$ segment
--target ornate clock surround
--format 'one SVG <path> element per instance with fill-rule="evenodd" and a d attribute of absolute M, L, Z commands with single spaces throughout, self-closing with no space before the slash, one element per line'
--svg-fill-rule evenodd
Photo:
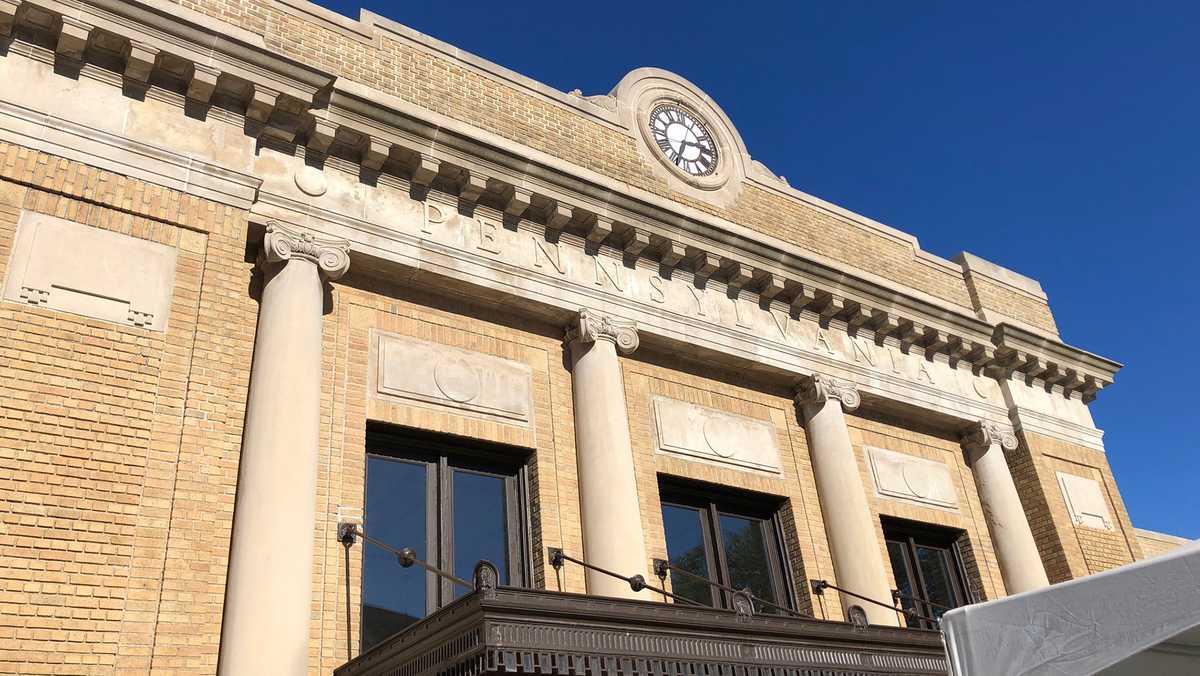
<path fill-rule="evenodd" d="M 645 164 L 657 176 L 664 180 L 672 191 L 724 207 L 732 205 L 740 192 L 749 158 L 741 138 L 727 116 L 711 98 L 694 85 L 678 75 L 656 68 L 640 68 L 628 73 L 609 95 L 616 98 L 621 119 L 631 135 Z M 651 124 L 651 115 L 659 108 L 675 109 L 691 117 L 711 139 L 715 156 L 711 168 L 692 173 L 677 165 L 663 150 Z"/>

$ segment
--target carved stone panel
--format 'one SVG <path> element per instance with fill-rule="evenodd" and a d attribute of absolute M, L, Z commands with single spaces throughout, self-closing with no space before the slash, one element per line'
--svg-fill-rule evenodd
<path fill-rule="evenodd" d="M 468 413 L 513 424 L 528 426 L 531 422 L 532 400 L 532 369 L 526 364 L 478 352 L 443 345 L 403 336 L 379 333 L 376 354 L 377 365 L 375 384 L 378 395 L 408 400 L 422 405 Z"/>
<path fill-rule="evenodd" d="M 780 455 L 773 425 L 769 422 L 750 418 L 656 395 L 652 400 L 654 423 L 658 451 L 703 459 L 735 466 L 778 473 L 780 469 Z"/>
<path fill-rule="evenodd" d="M 950 470 L 945 463 L 912 456 L 879 448 L 867 447 L 867 452 L 871 469 L 878 492 L 882 496 L 907 500 L 941 507 L 958 508 L 958 498 Z"/>
<path fill-rule="evenodd" d="M 25 212 L 19 224 L 4 291 L 5 300 L 59 310 L 92 318 L 159 331 L 166 330 L 175 273 L 177 250 L 173 247 L 39 213 Z"/>
<path fill-rule="evenodd" d="M 1115 530 L 1109 512 L 1103 489 L 1096 480 L 1058 471 L 1056 475 L 1070 516 L 1074 524 L 1104 530 Z"/>

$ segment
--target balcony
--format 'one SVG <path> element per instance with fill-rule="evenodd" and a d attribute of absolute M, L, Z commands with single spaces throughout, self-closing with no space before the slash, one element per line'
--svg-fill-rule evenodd
<path fill-rule="evenodd" d="M 859 625 L 804 618 L 695 607 L 682 604 L 630 600 L 490 585 L 476 578 L 475 590 L 335 670 L 335 676 L 390 676 L 530 674 L 573 676 L 804 676 L 944 675 L 949 671 L 939 632 Z"/>

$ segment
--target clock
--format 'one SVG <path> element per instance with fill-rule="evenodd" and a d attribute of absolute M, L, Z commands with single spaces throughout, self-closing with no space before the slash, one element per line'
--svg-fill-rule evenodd
<path fill-rule="evenodd" d="M 652 108 L 648 121 L 649 131 L 658 148 L 670 163 L 683 172 L 694 177 L 710 176 L 717 169 L 718 153 L 715 141 L 704 123 L 689 110 L 675 103 L 662 103 Z"/>

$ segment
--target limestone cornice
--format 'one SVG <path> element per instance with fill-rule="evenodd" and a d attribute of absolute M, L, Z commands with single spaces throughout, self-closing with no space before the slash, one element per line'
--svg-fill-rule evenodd
<path fill-rule="evenodd" d="M 1066 389 L 1081 379 L 1084 386 L 1075 388 L 1091 395 L 1111 382 L 1112 377 L 1121 366 L 1119 363 L 1047 338 L 1011 324 L 1001 323 L 993 331 L 993 341 L 997 346 L 996 362 L 1002 377 L 1017 372 L 1021 373 L 1028 385 L 1036 380 L 1048 387 L 1061 385 Z"/>
<path fill-rule="evenodd" d="M 264 133 L 360 164 L 366 175 L 395 175 L 420 191 L 436 190 L 456 196 L 463 207 L 486 204 L 499 208 L 507 219 L 536 221 L 550 234 L 566 232 L 582 236 L 590 247 L 615 249 L 632 263 L 645 259 L 670 272 L 693 277 L 702 287 L 711 281 L 777 311 L 810 316 L 849 332 L 897 342 L 907 350 L 971 364 L 976 370 L 1000 377 L 1018 371 L 1027 375 L 1029 383 L 1088 400 L 1111 381 L 1119 365 L 1049 339 L 1031 340 L 1016 327 L 992 326 L 962 308 L 860 270 L 856 270 L 720 218 L 683 206 L 349 81 L 342 80 L 268 51 L 257 37 L 180 8 L 160 12 L 157 3 L 122 2 L 118 0 L 47 0 L 0 4 L 0 12 L 15 11 L 10 21 L 0 20 L 0 31 L 14 23 L 54 44 L 60 58 L 118 63 L 126 82 L 147 87 L 152 83 L 169 82 L 196 104 L 230 105 L 246 116 L 252 133 Z"/>
<path fill-rule="evenodd" d="M 566 333 L 566 343 L 577 341 L 584 343 L 591 343 L 600 340 L 611 342 L 623 353 L 628 354 L 636 350 L 639 344 L 636 322 L 617 319 L 605 314 L 589 309 L 581 309 L 568 327 Z"/>
<path fill-rule="evenodd" d="M 686 352 L 691 356 L 728 369 L 752 368 L 779 380 L 794 380 L 797 373 L 830 372 L 856 384 L 875 401 L 890 399 L 926 416 L 934 413 L 956 427 L 982 416 L 1004 416 L 1007 411 L 998 392 L 947 391 L 945 380 L 939 384 L 919 382 L 893 372 L 889 364 L 870 365 L 793 343 L 784 343 L 764 333 L 751 333 L 692 314 L 668 313 L 651 300 L 617 299 L 591 282 L 580 285 L 529 268 L 438 237 L 438 226 L 426 235 L 420 221 L 419 201 L 415 224 L 399 218 L 380 223 L 351 216 L 344 209 L 332 210 L 263 190 L 250 215 L 252 222 L 263 223 L 273 219 L 350 239 L 357 266 L 367 274 L 386 274 L 388 280 L 499 299 L 524 305 L 546 317 L 574 318 L 580 307 L 605 307 L 619 304 L 625 317 L 636 319 L 641 341 L 652 338 L 657 348 Z M 544 242 L 542 233 L 523 224 L 515 235 L 527 237 L 526 243 Z M 444 201 L 425 200 L 427 215 L 451 211 Z M 557 246 L 564 259 L 576 243 L 560 241 Z M 391 186 L 392 177 L 380 177 L 380 184 Z M 489 219 L 497 214 L 489 209 Z"/>
<path fill-rule="evenodd" d="M 195 104 L 231 106 L 274 136 L 291 141 L 303 123 L 307 109 L 320 103 L 334 77 L 268 50 L 261 38 L 175 5 L 161 10 L 151 4 L 118 0 L 39 0 L 35 2 L 8 2 L 0 7 L 0 31 L 14 33 L 16 28 L 53 41 L 57 60 L 76 65 L 86 61 L 116 65 L 131 89 L 148 89 L 152 84 L 177 89 Z"/>
<path fill-rule="evenodd" d="M 813 374 L 800 380 L 795 397 L 796 404 L 800 406 L 822 406 L 829 400 L 838 400 L 845 411 L 849 412 L 857 409 L 861 402 L 861 396 L 856 385 L 851 382 L 823 374 Z"/>
<path fill-rule="evenodd" d="M 895 283 L 865 274 L 848 275 L 831 262 L 727 221 L 672 204 L 599 176 L 526 148 L 516 149 L 511 142 L 341 78 L 331 92 L 329 109 L 318 113 L 323 149 L 340 135 L 354 141 L 351 155 L 377 169 L 390 158 L 397 173 L 426 188 L 438 187 L 470 204 L 490 202 L 513 217 L 534 220 L 550 230 L 578 233 L 592 243 L 623 250 L 627 259 L 647 258 L 665 268 L 699 276 L 757 295 L 760 305 L 784 304 L 793 314 L 812 313 L 859 331 L 870 331 L 879 339 L 893 337 L 902 344 L 970 363 L 999 376 L 1013 357 L 1046 365 L 1042 371 L 1066 394 L 1076 390 L 1088 399 L 1109 383 L 1119 365 L 1062 344 L 1054 358 L 1013 348 L 998 340 L 1020 329 L 999 332 L 965 308 L 954 308 L 916 292 L 897 292 Z M 1077 364 L 1074 355 L 1093 357 Z"/>
<path fill-rule="evenodd" d="M 286 227 L 275 221 L 267 222 L 261 255 L 261 264 L 268 265 L 287 262 L 293 260 L 306 260 L 314 263 L 327 279 L 336 280 L 348 270 L 350 263 L 350 243 L 345 240 L 333 239 L 316 236 L 310 233 Z"/>
<path fill-rule="evenodd" d="M 982 453 L 995 444 L 1006 450 L 1015 450 L 1019 444 L 1012 427 L 1005 423 L 987 419 L 981 419 L 962 435 L 962 445 L 971 453 Z"/>

